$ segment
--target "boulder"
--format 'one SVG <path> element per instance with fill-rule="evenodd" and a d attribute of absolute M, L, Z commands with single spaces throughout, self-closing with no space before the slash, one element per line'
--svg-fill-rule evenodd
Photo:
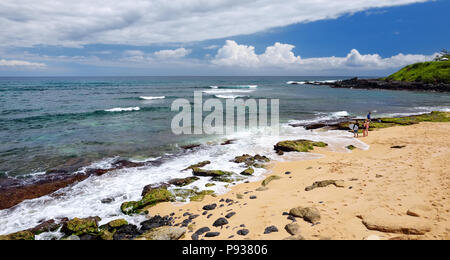
<path fill-rule="evenodd" d="M 329 145 L 323 142 L 316 142 L 308 140 L 295 140 L 293 141 L 284 141 L 277 143 L 274 147 L 275 151 L 290 152 L 309 152 L 315 149 L 313 148 L 315 147 L 325 147 Z"/>
<path fill-rule="evenodd" d="M 168 217 L 169 216 L 162 217 L 158 215 L 157 215 L 141 223 L 141 231 L 145 231 L 149 230 L 163 226 L 170 226 L 172 223 L 172 218 Z"/>
<path fill-rule="evenodd" d="M 200 179 L 201 178 L 195 177 L 187 177 L 189 178 L 179 179 L 174 179 L 168 182 L 170 184 L 175 186 L 182 187 L 186 186 Z"/>
<path fill-rule="evenodd" d="M 142 209 L 146 207 L 150 207 L 162 202 L 166 202 L 173 201 L 174 199 L 174 195 L 165 188 L 161 188 L 157 189 L 154 189 L 150 191 L 139 201 L 124 202 L 121 206 L 121 210 L 124 214 L 131 215 L 129 214 L 139 213 Z"/>
<path fill-rule="evenodd" d="M 53 232 L 58 230 L 62 225 L 63 224 L 58 223 L 53 219 L 51 220 L 50 220 L 43 222 L 35 227 L 28 230 L 29 231 L 36 235 L 47 232 Z"/>
<path fill-rule="evenodd" d="M 315 209 L 317 208 L 309 207 L 305 207 L 307 208 L 302 207 L 298 207 L 290 210 L 289 215 L 300 218 L 302 218 L 306 221 L 311 222 L 309 223 L 315 224 L 319 223 L 319 222 L 321 218 L 319 210 Z"/>
<path fill-rule="evenodd" d="M 233 174 L 232 172 L 228 172 L 219 170 L 205 170 L 198 168 L 193 168 L 192 170 L 194 175 L 196 176 L 205 177 L 214 177 L 225 176 L 229 176 Z"/>
<path fill-rule="evenodd" d="M 244 171 L 239 174 L 243 175 L 250 176 L 254 174 L 254 169 L 251 167 L 248 168 Z"/>
<path fill-rule="evenodd" d="M 224 218 L 220 218 L 216 220 L 213 224 L 214 227 L 221 227 L 228 224 L 230 222 L 226 221 L 228 220 Z"/>
<path fill-rule="evenodd" d="M 209 161 L 205 161 L 198 163 L 190 166 L 184 169 L 183 171 L 192 169 L 197 168 L 201 168 L 207 165 L 211 164 L 211 162 Z"/>
<path fill-rule="evenodd" d="M 101 226 L 101 228 L 105 228 L 110 230 L 113 229 L 117 229 L 122 227 L 123 226 L 128 225 L 128 222 L 124 219 L 119 219 L 111 221 L 105 225 Z"/>
<path fill-rule="evenodd" d="M 264 232 L 264 234 L 268 234 L 276 232 L 278 232 L 278 228 L 274 226 L 270 226 L 266 228 Z"/>
<path fill-rule="evenodd" d="M 178 240 L 183 237 L 183 236 L 186 232 L 185 228 L 174 227 L 170 226 L 164 226 L 158 228 L 152 229 L 146 232 L 137 238 L 135 239 L 138 240 Z"/>
<path fill-rule="evenodd" d="M 384 211 L 380 209 L 374 211 L 369 214 L 361 216 L 362 222 L 366 227 L 367 229 L 372 230 L 388 233 L 396 233 L 410 235 L 423 235 L 430 231 L 431 231 L 431 225 L 426 221 L 416 217 L 406 216 L 397 216 L 391 215 Z"/>
<path fill-rule="evenodd" d="M 30 231 L 22 231 L 18 232 L 6 235 L 1 235 L 0 237 L 0 241 L 3 240 L 35 240 L 35 235 Z"/>
<path fill-rule="evenodd" d="M 300 232 L 300 227 L 299 225 L 295 223 L 290 223 L 292 224 L 289 224 L 285 226 L 285 230 L 291 235 L 293 236 L 299 234 Z"/>
<path fill-rule="evenodd" d="M 98 217 L 90 217 L 88 218 L 81 219 L 79 218 L 75 218 L 66 222 L 63 226 L 61 230 L 64 233 L 69 236 L 74 235 L 79 236 L 87 234 L 97 234 L 98 232 L 98 223 L 101 219 Z"/>
<path fill-rule="evenodd" d="M 407 215 L 415 217 L 430 217 L 432 214 L 433 213 L 431 208 L 425 205 L 414 205 L 407 210 Z"/>
<path fill-rule="evenodd" d="M 142 232 L 138 230 L 137 226 L 128 224 L 123 226 L 116 231 L 113 236 L 113 240 L 129 240 L 133 239 L 138 236 L 142 234 Z"/>
<path fill-rule="evenodd" d="M 143 197 L 147 194 L 155 190 L 162 189 L 167 189 L 169 185 L 167 184 L 151 184 L 144 187 L 142 192 L 141 195 Z"/>
<path fill-rule="evenodd" d="M 268 184 L 274 180 L 278 180 L 282 178 L 281 177 L 274 175 L 268 177 L 262 182 L 262 186 L 264 186 L 264 187 L 268 185 Z"/>

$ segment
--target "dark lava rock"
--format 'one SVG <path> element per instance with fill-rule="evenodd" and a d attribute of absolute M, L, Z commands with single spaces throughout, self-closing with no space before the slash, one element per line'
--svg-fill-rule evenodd
<path fill-rule="evenodd" d="M 93 235 L 89 234 L 84 234 L 86 235 L 81 235 L 80 238 L 80 240 L 92 241 L 93 240 L 100 240 L 98 236 Z"/>
<path fill-rule="evenodd" d="M 191 213 L 187 212 L 183 214 L 184 217 L 192 215 Z"/>
<path fill-rule="evenodd" d="M 203 215 L 207 215 L 207 213 L 209 212 L 205 211 L 201 214 Z"/>
<path fill-rule="evenodd" d="M 102 199 L 101 202 L 103 204 L 109 204 L 115 201 L 115 199 L 113 198 L 104 198 L 106 199 Z"/>
<path fill-rule="evenodd" d="M 228 214 L 225 216 L 227 219 L 229 219 L 235 215 L 236 213 L 237 212 L 232 212 Z"/>
<path fill-rule="evenodd" d="M 267 227 L 264 232 L 264 234 L 269 234 L 274 232 L 278 232 L 278 231 L 277 227 L 273 226 L 269 226 L 271 227 Z"/>
<path fill-rule="evenodd" d="M 288 171 L 289 172 L 285 172 L 286 176 L 287 175 L 293 174 L 292 173 Z"/>
<path fill-rule="evenodd" d="M 190 219 L 192 220 L 200 216 L 198 215 L 190 215 L 189 218 Z"/>
<path fill-rule="evenodd" d="M 210 232 L 206 233 L 205 237 L 216 237 L 220 235 L 220 232 Z"/>
<path fill-rule="evenodd" d="M 226 199 L 225 201 L 226 203 L 230 203 L 234 201 L 231 199 Z"/>
<path fill-rule="evenodd" d="M 208 219 L 214 215 L 212 214 L 211 214 L 207 216 Z"/>
<path fill-rule="evenodd" d="M 45 221 L 33 228 L 28 230 L 34 234 L 40 234 L 46 232 L 52 232 L 58 230 L 61 225 L 63 224 L 59 223 L 56 223 L 56 221 L 52 219 L 52 220 Z"/>
<path fill-rule="evenodd" d="M 209 205 L 205 205 L 203 208 L 203 210 L 207 210 L 208 211 L 216 209 L 217 205 L 218 204 L 211 204 Z"/>
<path fill-rule="evenodd" d="M 221 227 L 228 224 L 230 222 L 226 221 L 228 220 L 224 218 L 220 218 L 216 220 L 213 224 L 214 227 Z"/>
<path fill-rule="evenodd" d="M 135 225 L 124 225 L 118 230 L 116 232 L 113 237 L 114 240 L 130 240 L 142 234 Z"/>
<path fill-rule="evenodd" d="M 243 229 L 238 231 L 237 232 L 238 235 L 245 236 L 249 234 L 249 230 L 247 229 Z"/>
<path fill-rule="evenodd" d="M 250 196 L 250 199 L 254 200 L 252 199 L 257 199 L 257 196 Z"/>
<path fill-rule="evenodd" d="M 155 228 L 163 226 L 170 226 L 172 223 L 172 219 L 169 217 L 168 216 L 162 217 L 158 215 L 157 215 L 148 220 L 141 223 L 141 231 L 146 231 Z"/>

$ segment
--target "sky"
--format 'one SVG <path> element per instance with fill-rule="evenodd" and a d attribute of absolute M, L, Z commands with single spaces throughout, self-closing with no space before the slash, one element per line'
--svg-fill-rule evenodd
<path fill-rule="evenodd" d="M 450 49 L 449 17 L 450 0 L 286 0 L 282 1 L 266 0 L 104 0 L 1 0 L 0 8 L 0 76 L 250 76 L 254 75 L 275 76 L 381 76 L 389 74 L 408 64 L 432 60 L 441 49 Z"/>

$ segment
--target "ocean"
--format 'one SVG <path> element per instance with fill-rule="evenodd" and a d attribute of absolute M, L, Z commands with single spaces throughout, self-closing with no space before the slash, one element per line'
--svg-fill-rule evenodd
<path fill-rule="evenodd" d="M 229 161 L 236 156 L 244 154 L 259 154 L 267 156 L 274 160 L 311 159 L 320 156 L 313 154 L 296 154 L 280 157 L 273 152 L 273 145 L 279 141 L 289 139 L 308 139 L 327 142 L 332 150 L 339 152 L 348 152 L 345 147 L 352 144 L 362 149 L 370 148 L 344 131 L 327 131 L 313 132 L 300 128 L 289 127 L 289 123 L 309 123 L 346 117 L 365 117 L 368 111 L 373 111 L 373 117 L 410 115 L 430 112 L 435 110 L 450 111 L 450 94 L 404 91 L 337 89 L 306 84 L 288 84 L 294 82 L 341 80 L 345 77 L 85 77 L 55 78 L 0 78 L 0 189 L 8 187 L 14 179 L 14 185 L 25 185 L 41 180 L 49 170 L 72 167 L 73 171 L 63 174 L 71 174 L 91 168 L 106 168 L 120 158 L 138 162 L 149 162 L 148 166 L 114 171 L 102 176 L 93 177 L 58 192 L 60 196 L 48 196 L 26 201 L 10 209 L 0 211 L 0 235 L 33 227 L 43 220 L 78 217 L 101 216 L 103 222 L 124 217 L 132 223 L 139 223 L 143 216 L 124 216 L 120 211 L 120 206 L 124 201 L 139 200 L 143 186 L 165 182 L 174 178 L 183 178 L 193 175 L 188 171 L 181 171 L 189 165 L 208 160 L 213 163 L 205 169 L 218 169 L 240 173 L 243 167 Z M 171 103 L 180 97 L 193 101 L 194 91 L 203 91 L 204 99 L 217 98 L 223 100 L 237 98 L 280 99 L 280 136 L 270 136 L 262 129 L 249 129 L 230 135 L 174 135 L 171 130 L 171 120 L 178 113 L 171 111 Z M 226 193 L 229 189 L 226 183 L 218 183 L 212 188 L 205 188 L 208 178 L 203 178 L 185 188 L 213 189 L 218 193 Z M 261 180 L 267 172 L 263 169 L 257 169 L 254 176 L 236 182 Z M 180 147 L 191 144 L 202 144 L 199 148 L 188 152 Z M 100 203 L 104 198 L 113 198 L 113 202 L 109 204 Z M 220 143 L 232 139 L 236 141 L 232 144 L 224 146 Z M 68 166 L 68 161 L 77 163 Z"/>

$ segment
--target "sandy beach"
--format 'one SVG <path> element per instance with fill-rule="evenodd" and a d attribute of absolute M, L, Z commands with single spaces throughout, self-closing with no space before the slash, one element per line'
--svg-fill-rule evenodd
<path fill-rule="evenodd" d="M 229 193 L 217 197 L 207 196 L 203 201 L 180 205 L 169 203 L 163 203 L 149 209 L 151 215 L 167 215 L 174 213 L 175 223 L 181 223 L 186 217 L 186 212 L 199 216 L 192 220 L 184 239 L 191 239 L 192 234 L 200 228 L 207 227 L 213 232 L 221 232 L 218 236 L 212 238 L 198 237 L 202 239 L 231 239 L 276 240 L 288 238 L 300 239 L 299 235 L 307 240 L 330 239 L 336 240 L 387 239 L 450 239 L 450 123 L 421 123 L 416 125 L 395 127 L 370 132 L 370 137 L 360 139 L 371 147 L 366 151 L 357 149 L 349 153 L 336 153 L 323 148 L 317 148 L 313 151 L 326 156 L 320 159 L 304 161 L 280 162 L 271 164 L 271 172 L 268 176 L 275 175 L 282 178 L 271 182 L 262 190 L 261 182 L 244 184 L 233 187 Z M 294 222 L 285 214 L 295 207 L 314 207 L 319 211 L 321 218 L 318 224 L 314 225 L 300 218 L 295 218 L 299 232 L 293 237 L 285 230 L 285 226 Z M 317 181 L 344 180 L 337 186 L 333 185 L 308 191 L 304 189 Z M 230 223 L 221 227 L 213 227 L 213 222 L 232 212 L 237 213 L 226 220 Z M 202 208 L 206 205 L 217 203 L 217 208 L 206 213 Z M 264 235 L 265 229 L 270 226 L 275 226 L 279 231 Z M 245 236 L 238 235 L 236 231 L 246 229 L 250 232 Z M 226 198 L 234 201 L 226 204 Z"/>

